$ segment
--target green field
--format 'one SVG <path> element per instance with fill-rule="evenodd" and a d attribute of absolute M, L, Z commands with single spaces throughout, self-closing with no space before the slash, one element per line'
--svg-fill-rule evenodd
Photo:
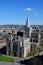
<path fill-rule="evenodd" d="M 14 60 L 15 59 L 4 56 L 0 55 L 0 61 L 9 62 L 13 62 Z"/>

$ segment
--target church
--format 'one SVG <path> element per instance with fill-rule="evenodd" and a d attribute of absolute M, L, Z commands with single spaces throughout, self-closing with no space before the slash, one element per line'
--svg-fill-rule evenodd
<path fill-rule="evenodd" d="M 1 30 L 2 34 L 0 34 L 0 41 L 2 39 L 4 41 L 3 44 L 2 43 L 0 48 L 2 48 L 4 45 L 6 47 L 5 52 L 6 50 L 6 55 L 8 55 L 18 57 L 25 58 L 27 55 L 29 53 L 33 51 L 34 52 L 35 50 L 36 52 L 39 47 L 40 47 L 40 43 L 42 43 L 43 41 L 43 28 L 39 28 L 39 26 L 34 26 L 34 29 L 31 25 L 30 27 L 30 22 L 28 17 L 27 16 L 26 23 L 26 24 L 22 26 L 20 25 L 21 26 L 17 25 L 14 25 L 14 27 L 12 26 L 5 26 L 0 29 L 4 31 L 3 33 Z"/>
<path fill-rule="evenodd" d="M 30 52 L 30 48 L 31 42 L 30 41 L 31 33 L 31 29 L 29 21 L 29 19 L 27 17 L 26 23 L 24 27 L 21 27 L 21 29 L 17 31 L 15 29 L 16 33 L 15 34 L 12 30 L 12 33 L 8 33 L 6 40 L 7 45 L 6 46 L 6 54 L 9 55 L 13 55 L 18 57 L 22 57 L 22 58 L 26 57 L 26 55 Z"/>

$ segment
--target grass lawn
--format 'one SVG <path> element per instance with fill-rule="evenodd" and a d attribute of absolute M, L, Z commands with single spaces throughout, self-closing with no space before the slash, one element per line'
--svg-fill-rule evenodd
<path fill-rule="evenodd" d="M 32 56 L 38 53 L 36 52 L 31 52 L 27 54 L 27 58 L 28 57 Z"/>
<path fill-rule="evenodd" d="M 15 61 L 13 60 L 15 59 L 4 56 L 0 55 L 0 61 L 11 62 Z"/>

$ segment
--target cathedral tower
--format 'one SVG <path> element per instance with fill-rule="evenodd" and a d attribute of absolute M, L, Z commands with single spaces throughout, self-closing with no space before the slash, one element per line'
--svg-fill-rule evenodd
<path fill-rule="evenodd" d="M 30 38 L 30 27 L 29 18 L 27 16 L 25 27 L 25 36 L 29 38 Z"/>
<path fill-rule="evenodd" d="M 28 16 L 26 22 L 25 26 L 29 28 L 30 28 L 30 24 Z"/>

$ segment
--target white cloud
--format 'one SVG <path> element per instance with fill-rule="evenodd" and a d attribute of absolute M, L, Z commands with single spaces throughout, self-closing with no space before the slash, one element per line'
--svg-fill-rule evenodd
<path fill-rule="evenodd" d="M 34 9 L 31 8 L 25 8 L 25 10 L 30 11 Z"/>
<path fill-rule="evenodd" d="M 36 13 L 35 16 L 38 16 L 40 14 Z"/>

